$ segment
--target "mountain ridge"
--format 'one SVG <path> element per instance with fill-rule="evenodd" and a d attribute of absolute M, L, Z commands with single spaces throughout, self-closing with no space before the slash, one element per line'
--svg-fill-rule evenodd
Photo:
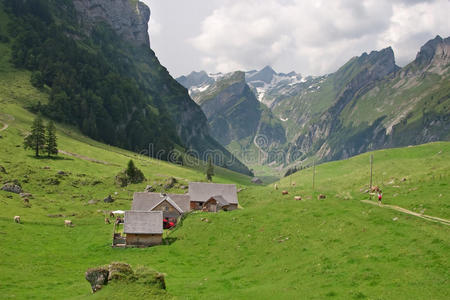
<path fill-rule="evenodd" d="M 288 74 L 276 73 L 271 67 L 246 72 L 245 80 L 257 99 L 268 107 L 272 114 L 282 125 L 286 142 L 277 145 L 277 149 L 285 152 L 285 160 L 281 165 L 286 167 L 292 164 L 304 164 L 314 157 L 320 161 L 326 161 L 347 158 L 363 152 L 389 147 L 404 146 L 449 139 L 448 131 L 450 127 L 448 119 L 449 111 L 449 39 L 437 36 L 422 46 L 415 60 L 402 68 L 396 65 L 394 52 L 391 47 L 353 57 L 335 72 L 326 75 L 314 77 L 304 77 L 292 72 Z M 201 84 L 201 88 L 194 86 L 188 87 L 191 95 L 208 93 L 211 84 Z M 210 81 L 222 78 L 227 74 L 222 74 L 208 77 Z M 263 164 L 271 164 L 276 162 L 268 158 Z M 261 74 L 256 80 L 251 80 Z"/>

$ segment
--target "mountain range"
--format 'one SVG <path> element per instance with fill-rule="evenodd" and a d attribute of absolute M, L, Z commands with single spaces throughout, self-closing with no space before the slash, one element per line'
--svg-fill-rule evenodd
<path fill-rule="evenodd" d="M 412 145 L 450 139 L 450 68 L 450 39 L 437 36 L 422 46 L 414 61 L 402 68 L 396 65 L 393 51 L 390 47 L 352 58 L 334 73 L 313 77 L 305 77 L 294 72 L 286 74 L 276 72 L 268 66 L 259 71 L 237 72 L 226 74 L 208 74 L 204 72 L 194 72 L 176 79 L 188 89 L 191 96 L 203 109 L 213 130 L 212 135 L 240 158 L 257 145 L 258 151 L 264 153 L 262 163 L 284 167 L 305 163 L 314 159 L 322 161 L 342 159 L 370 150 L 392 147 Z M 242 123 L 246 124 L 251 130 L 242 131 Z"/>

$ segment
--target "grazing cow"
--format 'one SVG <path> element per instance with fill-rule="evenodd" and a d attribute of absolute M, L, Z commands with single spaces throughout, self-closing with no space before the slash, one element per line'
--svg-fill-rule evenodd
<path fill-rule="evenodd" d="M 110 217 L 112 218 L 116 217 L 115 216 L 113 212 L 110 212 Z"/>
<path fill-rule="evenodd" d="M 300 196 L 295 196 L 294 199 L 298 201 L 302 200 L 302 197 Z"/>
<path fill-rule="evenodd" d="M 71 227 L 73 226 L 73 224 L 71 220 L 65 220 L 64 223 L 67 228 L 68 226 Z"/>
<path fill-rule="evenodd" d="M 14 219 L 15 224 L 16 223 L 20 223 L 20 216 L 15 216 Z"/>
<path fill-rule="evenodd" d="M 29 204 L 29 199 L 28 198 L 24 198 L 23 200 L 24 204 Z"/>
<path fill-rule="evenodd" d="M 377 192 L 381 191 L 380 190 L 379 186 L 372 186 L 371 191 L 372 193 Z"/>
<path fill-rule="evenodd" d="M 284 190 L 282 191 L 282 195 L 288 195 L 289 194 L 288 191 Z"/>
<path fill-rule="evenodd" d="M 321 195 L 318 195 L 318 200 L 323 199 L 327 198 L 325 197 L 327 196 L 323 194 L 319 194 Z"/>
<path fill-rule="evenodd" d="M 110 218 L 105 218 L 105 224 L 111 224 L 111 223 L 109 219 Z"/>

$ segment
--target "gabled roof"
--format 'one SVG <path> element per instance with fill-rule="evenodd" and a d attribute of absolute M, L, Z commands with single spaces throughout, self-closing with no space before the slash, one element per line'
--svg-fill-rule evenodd
<path fill-rule="evenodd" d="M 159 211 L 152 212 L 148 211 L 126 211 L 124 218 L 124 234 L 163 234 L 163 212 Z"/>
<path fill-rule="evenodd" d="M 150 210 L 151 212 L 154 209 L 163 202 L 166 201 L 171 205 L 181 214 L 185 213 L 184 212 L 169 196 L 166 196 L 159 202 L 153 206 Z"/>
<path fill-rule="evenodd" d="M 168 194 L 168 195 L 183 211 L 184 212 L 189 212 L 190 210 L 190 196 L 186 194 Z"/>
<path fill-rule="evenodd" d="M 230 205 L 230 203 L 224 199 L 221 195 L 217 196 L 214 196 L 209 199 L 213 198 L 222 206 L 226 206 Z"/>
<path fill-rule="evenodd" d="M 141 211 L 149 211 L 164 200 L 166 196 L 159 194 L 161 193 L 137 192 L 133 195 L 132 210 Z M 185 194 L 168 194 L 167 196 L 170 197 L 173 202 L 184 212 L 190 212 L 190 196 Z"/>
<path fill-rule="evenodd" d="M 238 201 L 236 185 L 232 184 L 215 184 L 209 183 L 191 182 L 189 185 L 189 194 L 191 201 L 198 202 L 205 202 L 212 197 L 217 196 L 222 196 L 228 203 L 233 204 L 238 204 Z"/>
<path fill-rule="evenodd" d="M 148 211 L 152 208 L 164 198 L 160 193 L 159 193 L 137 192 L 135 194 L 134 192 L 132 206 L 131 210 L 136 211 Z"/>

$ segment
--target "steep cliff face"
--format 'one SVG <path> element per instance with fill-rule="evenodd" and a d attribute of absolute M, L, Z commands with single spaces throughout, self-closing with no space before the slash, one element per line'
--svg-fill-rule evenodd
<path fill-rule="evenodd" d="M 111 26 L 122 38 L 136 45 L 150 46 L 148 32 L 148 23 L 150 16 L 150 10 L 146 5 L 139 1 L 123 0 L 112 0 L 108 1 L 100 0 L 73 0 L 74 5 L 79 14 L 80 20 L 86 27 L 91 28 L 99 22 L 104 22 Z"/>
<path fill-rule="evenodd" d="M 214 163 L 245 174 L 250 174 L 248 168 L 232 156 L 225 148 L 215 141 L 210 135 L 207 119 L 199 106 L 190 98 L 186 89 L 170 76 L 166 69 L 161 66 L 154 53 L 150 49 L 147 26 L 150 16 L 150 9 L 144 4 L 138 1 L 124 0 L 74 0 L 74 4 L 82 23 L 87 24 L 87 28 L 93 28 L 100 22 L 104 22 L 111 26 L 119 36 L 138 47 L 134 49 L 128 49 L 127 52 L 131 54 L 130 58 L 140 73 L 136 75 L 156 100 L 158 102 L 166 106 L 175 124 L 177 133 L 185 147 L 196 152 L 199 157 L 203 159 L 208 151 L 218 151 L 222 153 L 222 158 Z M 232 162 L 228 165 L 223 165 L 224 161 Z"/>
<path fill-rule="evenodd" d="M 415 61 L 402 69 L 395 66 L 393 52 L 390 48 L 362 56 L 354 61 L 360 65 L 357 73 L 338 95 L 333 105 L 322 114 L 318 120 L 308 124 L 308 128 L 297 137 L 293 149 L 308 155 L 313 155 L 324 160 L 343 159 L 370 150 L 389 147 L 410 145 L 449 139 L 450 119 L 449 49 L 448 40 L 437 37 L 422 47 Z"/>
<path fill-rule="evenodd" d="M 205 159 L 208 151 L 222 152 L 222 156 L 215 163 L 246 174 L 251 173 L 246 166 L 237 160 L 222 146 L 210 136 L 207 120 L 201 109 L 189 96 L 187 90 L 171 77 L 150 48 L 147 27 L 150 15 L 150 9 L 138 0 L 48 0 L 44 1 L 4 0 L 7 12 L 14 21 L 15 35 L 11 61 L 18 67 L 42 74 L 44 83 L 50 88 L 49 102 L 38 108 L 51 118 L 78 126 L 83 133 L 93 138 L 109 144 L 152 155 L 169 160 L 173 149 L 191 150 L 198 158 Z M 232 162 L 226 165 L 222 162 Z"/>

